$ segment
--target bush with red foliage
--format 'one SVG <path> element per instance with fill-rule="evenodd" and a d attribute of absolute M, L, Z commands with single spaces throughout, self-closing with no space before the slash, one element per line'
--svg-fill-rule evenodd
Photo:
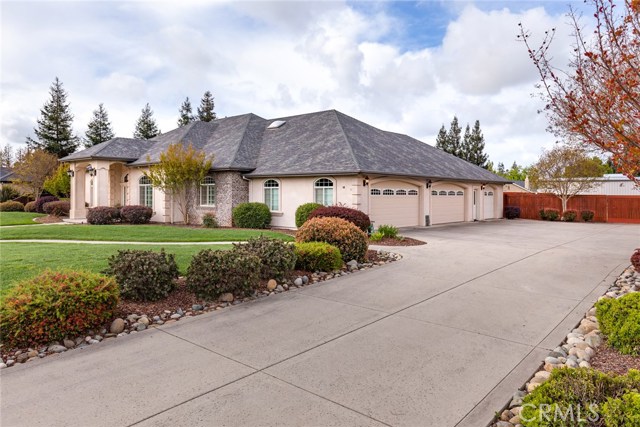
<path fill-rule="evenodd" d="M 640 272 L 640 248 L 637 248 L 630 258 L 630 260 L 633 266 L 637 272 Z"/>
<path fill-rule="evenodd" d="M 369 216 L 363 212 L 356 209 L 338 206 L 329 206 L 327 207 L 320 207 L 314 210 L 309 214 L 308 219 L 320 217 L 337 217 L 348 221 L 357 226 L 361 231 L 368 232 L 371 222 Z"/>
<path fill-rule="evenodd" d="M 49 202 L 43 205 L 43 209 L 46 214 L 59 217 L 65 216 L 69 216 L 70 206 L 70 202 L 66 201 L 56 201 L 54 202 Z"/>
<path fill-rule="evenodd" d="M 92 208 L 88 209 L 87 214 L 87 223 L 94 225 L 107 225 L 112 224 L 120 220 L 120 213 L 119 208 L 116 207 L 102 206 Z"/>
<path fill-rule="evenodd" d="M 144 224 L 149 223 L 151 218 L 153 215 L 153 211 L 150 207 L 139 205 L 129 205 L 123 206 L 120 210 L 120 214 L 123 221 L 133 224 Z"/>
<path fill-rule="evenodd" d="M 44 204 L 51 202 L 58 201 L 60 200 L 57 197 L 53 196 L 45 196 L 38 198 L 35 202 L 35 212 L 40 213 L 45 213 L 44 208 Z"/>

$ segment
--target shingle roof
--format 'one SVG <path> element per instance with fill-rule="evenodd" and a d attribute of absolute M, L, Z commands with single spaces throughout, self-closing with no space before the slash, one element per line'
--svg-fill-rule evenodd
<path fill-rule="evenodd" d="M 9 182 L 12 180 L 14 173 L 12 169 L 10 168 L 4 167 L 0 167 L 0 182 Z"/>
<path fill-rule="evenodd" d="M 213 170 L 236 170 L 247 172 L 247 176 L 344 175 L 357 173 L 399 175 L 447 180 L 463 180 L 492 183 L 504 183 L 508 181 L 486 170 L 406 135 L 381 130 L 334 110 L 317 112 L 267 120 L 253 114 L 249 114 L 219 119 L 209 122 L 197 121 L 146 141 L 118 138 L 66 157 L 63 161 L 91 158 L 109 158 L 126 160 L 140 166 L 157 162 L 160 154 L 171 144 L 181 142 L 214 155 Z M 284 125 L 269 130 L 268 125 L 277 120 L 285 121 Z M 118 156 L 117 149 L 123 150 Z"/>

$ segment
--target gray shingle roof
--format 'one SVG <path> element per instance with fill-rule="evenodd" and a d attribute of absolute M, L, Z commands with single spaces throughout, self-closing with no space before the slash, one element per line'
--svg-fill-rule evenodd
<path fill-rule="evenodd" d="M 255 177 L 270 176 L 365 174 L 387 174 L 447 180 L 462 180 L 492 183 L 504 183 L 508 181 L 486 170 L 406 135 L 381 130 L 334 110 L 325 111 L 267 120 L 253 114 L 248 114 L 220 119 L 210 122 L 195 122 L 146 141 L 118 138 L 66 157 L 63 161 L 91 158 L 111 158 L 132 161 L 132 165 L 144 165 L 157 162 L 160 154 L 171 144 L 181 142 L 214 155 L 213 170 L 239 170 Z M 277 119 L 286 123 L 275 129 L 266 128 Z"/>
<path fill-rule="evenodd" d="M 0 168 L 0 182 L 10 182 L 14 177 L 14 173 L 12 169 L 13 168 L 1 167 Z"/>

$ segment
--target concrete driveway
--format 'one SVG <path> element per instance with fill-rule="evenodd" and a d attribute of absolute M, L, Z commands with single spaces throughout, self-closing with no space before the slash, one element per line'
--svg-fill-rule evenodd
<path fill-rule="evenodd" d="M 1 371 L 1 426 L 215 426 L 328 425 L 459 426 L 483 426 L 535 370 L 549 350 L 555 347 L 627 264 L 632 250 L 640 245 L 640 227 L 631 225 L 554 223 L 517 220 L 458 225 L 406 231 L 405 235 L 429 241 L 427 246 L 394 249 L 406 257 L 400 262 L 168 325 L 161 328 L 72 351 Z"/>

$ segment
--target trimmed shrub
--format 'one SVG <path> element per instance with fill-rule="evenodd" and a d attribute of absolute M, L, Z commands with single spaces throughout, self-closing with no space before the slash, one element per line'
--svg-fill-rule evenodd
<path fill-rule="evenodd" d="M 607 338 L 608 344 L 617 349 L 623 354 L 640 355 L 640 293 L 632 293 L 616 299 L 602 299 L 596 305 L 596 315 L 598 319 L 600 328 L 603 333 Z"/>
<path fill-rule="evenodd" d="M 47 203 L 60 200 L 57 197 L 53 196 L 44 196 L 39 198 L 35 201 L 35 212 L 40 213 L 45 213 L 44 210 L 44 204 Z"/>
<path fill-rule="evenodd" d="M 87 212 L 87 223 L 94 225 L 105 225 L 112 224 L 120 220 L 120 209 L 116 207 L 102 206 L 98 206 L 100 207 L 89 208 Z"/>
<path fill-rule="evenodd" d="M 569 417 L 565 419 L 558 417 L 554 418 L 554 414 L 566 414 L 572 410 L 575 417 L 576 411 L 580 408 L 583 418 L 601 419 L 603 413 L 604 403 L 609 403 L 611 422 L 619 420 L 619 415 L 616 410 L 619 406 L 616 401 L 622 400 L 627 393 L 636 391 L 640 385 L 640 371 L 630 370 L 628 374 L 619 376 L 606 374 L 591 368 L 559 368 L 552 371 L 549 379 L 536 388 L 524 398 L 520 418 L 526 427 L 575 426 L 588 424 L 576 423 L 577 419 Z M 604 426 L 625 426 L 634 424 L 612 423 Z"/>
<path fill-rule="evenodd" d="M 384 234 L 378 231 L 373 233 L 369 236 L 370 241 L 380 241 L 385 237 Z"/>
<path fill-rule="evenodd" d="M 4 202 L 9 201 L 19 196 L 19 192 L 14 188 L 11 185 L 5 184 L 0 188 L 0 203 Z"/>
<path fill-rule="evenodd" d="M 178 270 L 174 255 L 165 253 L 164 249 L 159 252 L 139 250 L 119 250 L 117 254 L 113 255 L 108 259 L 109 268 L 103 273 L 114 276 L 119 287 L 121 296 L 134 301 L 156 301 L 167 297 L 175 287 L 174 280 L 178 278 Z"/>
<path fill-rule="evenodd" d="M 604 425 L 607 427 L 615 427 L 640 426 L 640 393 L 636 392 L 630 392 L 623 395 L 618 399 L 609 398 L 602 407 L 602 413 L 604 420 Z"/>
<path fill-rule="evenodd" d="M 45 213 L 49 215 L 60 217 L 69 215 L 70 207 L 70 202 L 66 201 L 58 201 L 56 202 L 49 202 L 45 204 L 43 208 Z"/>
<path fill-rule="evenodd" d="M 322 242 L 308 242 L 306 243 L 295 243 L 294 247 L 296 258 L 296 268 L 301 270 L 310 271 L 323 271 L 327 272 L 341 269 L 343 264 L 342 257 L 339 249 L 332 245 Z"/>
<path fill-rule="evenodd" d="M 637 272 L 640 272 L 640 248 L 637 248 L 630 258 L 630 261 Z"/>
<path fill-rule="evenodd" d="M 520 207 L 514 206 L 506 206 L 504 209 L 504 215 L 506 219 L 515 219 L 520 218 L 521 212 Z"/>
<path fill-rule="evenodd" d="M 553 221 L 557 221 L 560 217 L 560 215 L 559 210 L 551 208 L 544 208 L 539 211 L 540 218 L 543 220 Z"/>
<path fill-rule="evenodd" d="M 309 242 L 316 241 L 325 242 L 335 246 L 339 249 L 343 259 L 346 263 L 354 259 L 360 262 L 364 262 L 367 250 L 367 234 L 350 222 L 341 218 L 329 217 L 316 217 L 308 220 L 298 231 L 296 237 L 296 242 Z"/>
<path fill-rule="evenodd" d="M 566 210 L 562 215 L 562 220 L 568 222 L 573 222 L 576 220 L 577 216 L 577 211 L 573 210 Z"/>
<path fill-rule="evenodd" d="M 587 222 L 592 221 L 595 215 L 595 212 L 590 210 L 585 210 L 581 211 L 581 216 L 583 220 L 583 221 Z"/>
<path fill-rule="evenodd" d="M 271 213 L 267 205 L 263 203 L 253 202 L 246 203 L 242 203 L 233 208 L 232 214 L 233 224 L 237 227 L 243 228 L 262 229 L 267 228 L 271 221 Z"/>
<path fill-rule="evenodd" d="M 363 212 L 358 210 L 345 207 L 335 206 L 331 206 L 325 207 L 323 206 L 310 213 L 308 219 L 320 217 L 334 217 L 341 218 L 350 222 L 366 233 L 371 225 L 371 222 L 369 216 Z"/>
<path fill-rule="evenodd" d="M 40 344 L 47 344 L 53 341 L 79 335 L 90 329 L 98 328 L 113 317 L 118 300 L 118 287 L 113 279 L 97 274 L 73 271 L 46 271 L 35 277 L 21 282 L 12 287 L 0 301 L 0 327 L 5 348 L 34 346 Z"/>
<path fill-rule="evenodd" d="M 137 205 L 127 205 L 120 208 L 120 215 L 122 219 L 126 222 L 133 224 L 145 224 L 149 223 L 152 216 L 153 216 L 153 209 L 147 206 Z"/>
<path fill-rule="evenodd" d="M 22 203 L 14 201 L 8 201 L 0 203 L 0 211 L 5 212 L 23 212 L 24 210 L 24 206 Z"/>
<path fill-rule="evenodd" d="M 36 205 L 35 201 L 30 201 L 24 205 L 24 211 L 27 212 L 36 212 Z"/>
<path fill-rule="evenodd" d="M 397 227 L 390 225 L 380 225 L 378 228 L 377 232 L 382 233 L 383 237 L 392 238 L 398 238 L 399 234 L 399 231 Z"/>
<path fill-rule="evenodd" d="M 236 295 L 247 295 L 259 285 L 259 274 L 261 266 L 261 262 L 259 258 L 244 251 L 228 251 L 207 249 L 200 252 L 194 256 L 187 271 L 186 279 L 187 287 L 200 298 L 212 300 L 217 298 L 224 293 L 230 292 Z"/>
<path fill-rule="evenodd" d="M 309 216 L 315 209 L 320 208 L 325 206 L 318 203 L 311 203 L 306 203 L 299 206 L 296 210 L 295 215 L 295 219 L 296 227 L 300 227 L 308 220 Z"/>
<path fill-rule="evenodd" d="M 262 236 L 249 239 L 246 243 L 240 244 L 234 244 L 234 251 L 243 251 L 256 256 L 261 260 L 260 277 L 263 279 L 273 279 L 282 280 L 290 272 L 295 268 L 296 260 L 293 245 L 278 239 L 274 239 Z"/>
<path fill-rule="evenodd" d="M 214 214 L 210 213 L 206 213 L 202 215 L 202 223 L 203 227 L 208 228 L 218 228 L 219 226 L 217 219 Z"/>

